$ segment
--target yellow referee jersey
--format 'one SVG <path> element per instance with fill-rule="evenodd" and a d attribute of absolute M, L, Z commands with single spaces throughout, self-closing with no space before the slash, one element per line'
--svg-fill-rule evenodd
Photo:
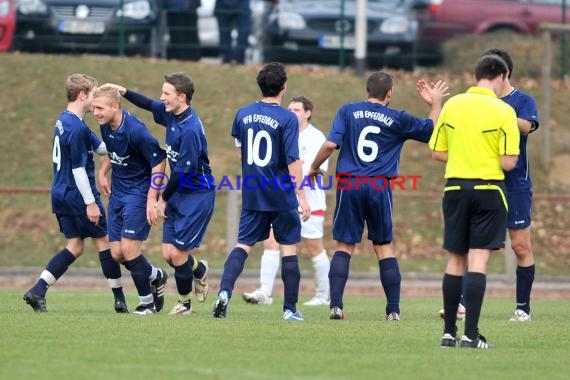
<path fill-rule="evenodd" d="M 520 135 L 517 125 L 516 115 L 513 108 L 498 98 L 492 90 L 476 86 L 468 89 L 466 93 L 456 95 L 448 100 L 441 111 L 438 121 L 429 142 L 429 147 L 435 151 L 448 152 L 448 160 L 446 164 L 445 178 L 479 179 L 488 180 L 504 180 L 504 174 L 500 162 L 500 155 L 519 155 L 519 145 Z"/>

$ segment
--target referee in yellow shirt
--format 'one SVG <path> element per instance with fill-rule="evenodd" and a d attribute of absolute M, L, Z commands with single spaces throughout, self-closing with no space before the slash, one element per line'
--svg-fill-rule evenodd
<path fill-rule="evenodd" d="M 475 72 L 476 86 L 469 88 L 467 92 L 450 98 L 443 107 L 429 143 L 434 160 L 446 162 L 445 176 L 447 180 L 442 203 L 444 218 L 444 247 L 449 253 L 442 285 L 445 327 L 441 342 L 441 347 L 454 347 L 458 345 L 456 321 L 456 314 L 462 291 L 462 280 L 466 282 L 465 287 L 466 313 L 464 334 L 460 341 L 460 347 L 485 349 L 492 347 L 478 331 L 478 324 L 486 286 L 486 273 L 491 251 L 503 248 L 506 235 L 507 211 L 503 170 L 511 170 L 515 166 L 519 153 L 519 133 L 514 109 L 497 98 L 503 91 L 508 74 L 507 64 L 497 55 L 485 55 L 477 61 Z"/>

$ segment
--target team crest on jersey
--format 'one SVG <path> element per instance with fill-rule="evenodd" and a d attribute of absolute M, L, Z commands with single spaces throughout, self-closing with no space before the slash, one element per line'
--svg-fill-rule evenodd
<path fill-rule="evenodd" d="M 173 162 L 177 162 L 178 158 L 180 154 L 179 152 L 174 151 L 170 145 L 166 144 L 165 146 L 166 154 L 169 160 Z"/>
<path fill-rule="evenodd" d="M 114 164 L 122 166 L 128 166 L 128 163 L 124 162 L 126 160 L 131 156 L 128 155 L 123 157 L 118 155 L 114 152 L 111 152 L 110 159 L 111 163 Z"/>

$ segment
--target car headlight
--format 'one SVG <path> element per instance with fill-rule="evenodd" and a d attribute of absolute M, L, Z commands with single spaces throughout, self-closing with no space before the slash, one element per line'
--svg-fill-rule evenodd
<path fill-rule="evenodd" d="M 406 33 L 410 29 L 411 25 L 410 20 L 405 17 L 397 16 L 399 17 L 391 17 L 384 20 L 380 26 L 380 32 L 387 34 L 395 34 Z"/>
<path fill-rule="evenodd" d="M 280 28 L 285 29 L 305 29 L 306 25 L 304 18 L 300 14 L 292 12 L 280 12 L 278 16 L 278 24 Z"/>
<path fill-rule="evenodd" d="M 47 7 L 45 3 L 41 0 L 20 0 L 18 3 L 18 11 L 22 14 L 28 15 L 31 14 L 43 14 L 47 13 Z"/>
<path fill-rule="evenodd" d="M 130 2 L 123 4 L 123 9 L 122 13 L 120 8 L 117 12 L 117 16 L 120 17 L 122 16 L 127 18 L 138 19 L 143 19 L 149 17 L 151 14 L 151 8 L 150 4 L 148 0 L 140 0 L 138 1 Z"/>
<path fill-rule="evenodd" d="M 6 0 L 0 0 L 0 17 L 4 17 L 7 15 L 8 15 L 10 8 L 10 3 Z"/>

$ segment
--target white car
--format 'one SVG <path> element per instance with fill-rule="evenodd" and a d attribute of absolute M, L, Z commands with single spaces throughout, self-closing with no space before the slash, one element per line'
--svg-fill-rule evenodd
<path fill-rule="evenodd" d="M 201 0 L 201 6 L 197 9 L 198 17 L 198 31 L 202 50 L 205 55 L 218 55 L 219 51 L 219 30 L 217 20 L 214 13 L 215 0 Z M 261 61 L 260 53 L 263 29 L 267 15 L 270 11 L 271 1 L 265 0 L 251 0 L 250 5 L 252 12 L 252 30 L 249 39 L 249 47 L 246 52 L 246 61 L 253 63 L 257 63 Z M 237 39 L 237 32 L 235 29 L 232 34 L 233 38 Z"/>

